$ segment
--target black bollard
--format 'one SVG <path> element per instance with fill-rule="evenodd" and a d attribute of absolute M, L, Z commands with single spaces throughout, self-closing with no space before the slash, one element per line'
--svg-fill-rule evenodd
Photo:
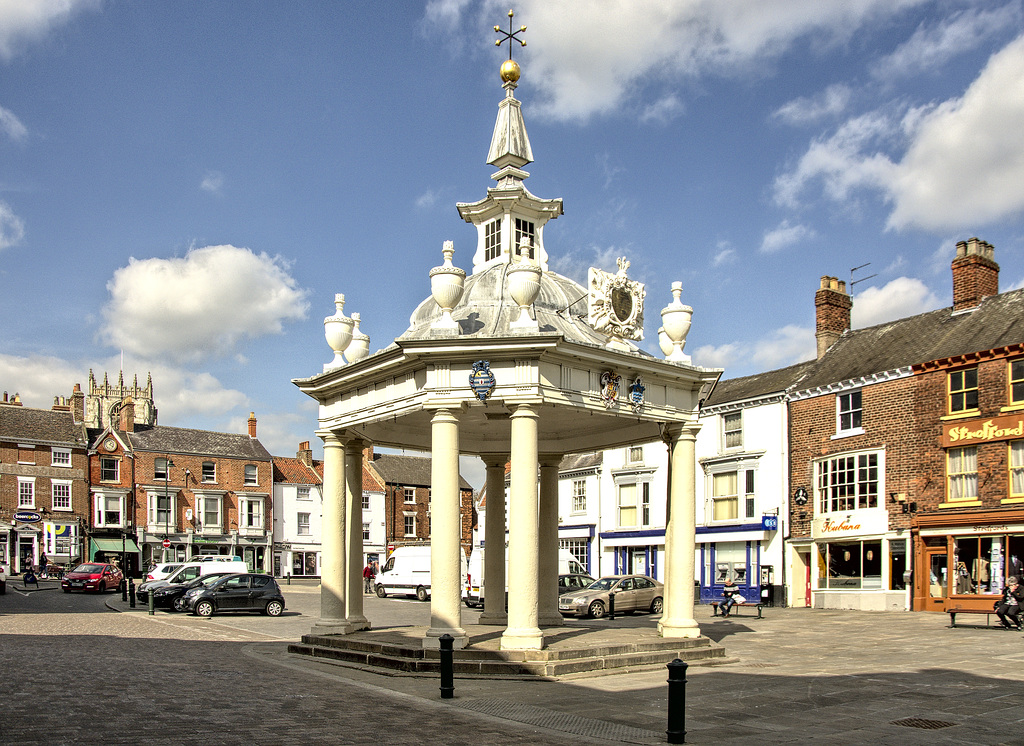
<path fill-rule="evenodd" d="M 609 595 L 609 620 L 615 620 L 615 593 L 611 592 Z"/>
<path fill-rule="evenodd" d="M 440 649 L 440 669 L 441 681 L 440 690 L 442 699 L 446 699 L 453 698 L 454 690 L 453 663 L 453 646 L 454 638 L 449 634 L 446 633 L 439 637 Z"/>
<path fill-rule="evenodd" d="M 122 600 L 123 602 L 128 600 L 128 579 L 123 577 L 121 582 Z"/>
<path fill-rule="evenodd" d="M 135 587 L 133 579 L 129 577 L 128 582 L 128 586 L 129 604 L 130 608 L 136 608 L 136 602 Z"/>
<path fill-rule="evenodd" d="M 147 593 L 148 607 L 148 615 L 155 615 L 154 593 L 152 588 L 150 588 Z"/>
<path fill-rule="evenodd" d="M 687 663 L 677 658 L 666 665 L 669 671 L 668 684 L 668 718 L 667 743 L 674 744 L 685 743 L 685 689 L 686 681 L 685 674 L 688 667 Z"/>
<path fill-rule="evenodd" d="M 287 576 L 287 585 L 291 586 L 291 574 L 290 572 Z"/>

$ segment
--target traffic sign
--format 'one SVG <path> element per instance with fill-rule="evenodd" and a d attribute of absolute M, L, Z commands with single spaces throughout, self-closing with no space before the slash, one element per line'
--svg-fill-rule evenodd
<path fill-rule="evenodd" d="M 166 549 L 170 547 L 171 543 L 169 539 L 165 538 L 162 542 L 162 547 Z"/>

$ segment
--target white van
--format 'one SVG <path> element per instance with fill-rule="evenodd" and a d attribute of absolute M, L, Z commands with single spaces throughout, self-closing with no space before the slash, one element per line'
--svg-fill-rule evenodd
<path fill-rule="evenodd" d="M 425 601 L 430 597 L 431 585 L 431 557 L 429 544 L 397 547 L 388 558 L 380 572 L 374 580 L 374 586 L 377 597 L 383 598 L 390 594 L 395 595 L 415 596 L 419 601 Z M 460 551 L 461 561 L 461 582 L 465 585 L 467 566 L 465 554 Z"/>
<path fill-rule="evenodd" d="M 463 586 L 463 599 L 467 607 L 473 608 L 484 603 L 483 587 L 484 583 L 484 559 L 485 551 L 483 547 L 477 547 L 470 555 L 467 574 Z M 590 575 L 583 565 L 566 549 L 558 549 L 558 574 Z M 508 549 L 506 545 L 505 549 L 506 579 L 508 574 Z M 507 581 L 505 591 L 507 592 Z"/>
<path fill-rule="evenodd" d="M 157 564 L 147 573 L 146 578 L 147 582 L 151 581 L 162 580 L 180 568 L 183 562 L 175 562 L 173 563 L 161 563 Z"/>
<path fill-rule="evenodd" d="M 235 555 L 234 556 L 219 554 L 206 554 L 204 555 L 195 555 L 187 561 L 192 562 L 222 562 L 235 561 L 242 562 L 242 557 Z"/>

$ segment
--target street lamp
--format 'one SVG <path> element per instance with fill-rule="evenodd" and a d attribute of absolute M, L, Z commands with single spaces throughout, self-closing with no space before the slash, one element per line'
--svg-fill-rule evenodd
<path fill-rule="evenodd" d="M 169 541 L 169 522 L 171 510 L 169 499 L 169 488 L 168 490 L 170 469 L 174 465 L 169 456 L 165 460 L 165 534 L 164 539 Z M 163 562 L 168 562 L 168 553 L 169 547 L 164 548 Z"/>

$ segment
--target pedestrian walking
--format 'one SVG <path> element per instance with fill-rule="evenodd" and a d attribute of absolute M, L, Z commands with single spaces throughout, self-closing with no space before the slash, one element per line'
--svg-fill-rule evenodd
<path fill-rule="evenodd" d="M 44 579 L 48 579 L 48 559 L 45 552 L 41 552 L 39 561 L 40 567 L 40 577 Z"/>
<path fill-rule="evenodd" d="M 373 593 L 373 583 L 375 576 L 373 564 L 368 562 L 363 571 L 364 585 L 364 593 Z"/>
<path fill-rule="evenodd" d="M 1003 598 L 995 605 L 995 611 L 1004 629 L 1020 630 L 1022 626 L 1020 615 L 1021 609 L 1024 604 L 1024 589 L 1021 588 L 1018 577 L 1012 576 L 1007 579 L 1007 585 L 1003 592 Z"/>

